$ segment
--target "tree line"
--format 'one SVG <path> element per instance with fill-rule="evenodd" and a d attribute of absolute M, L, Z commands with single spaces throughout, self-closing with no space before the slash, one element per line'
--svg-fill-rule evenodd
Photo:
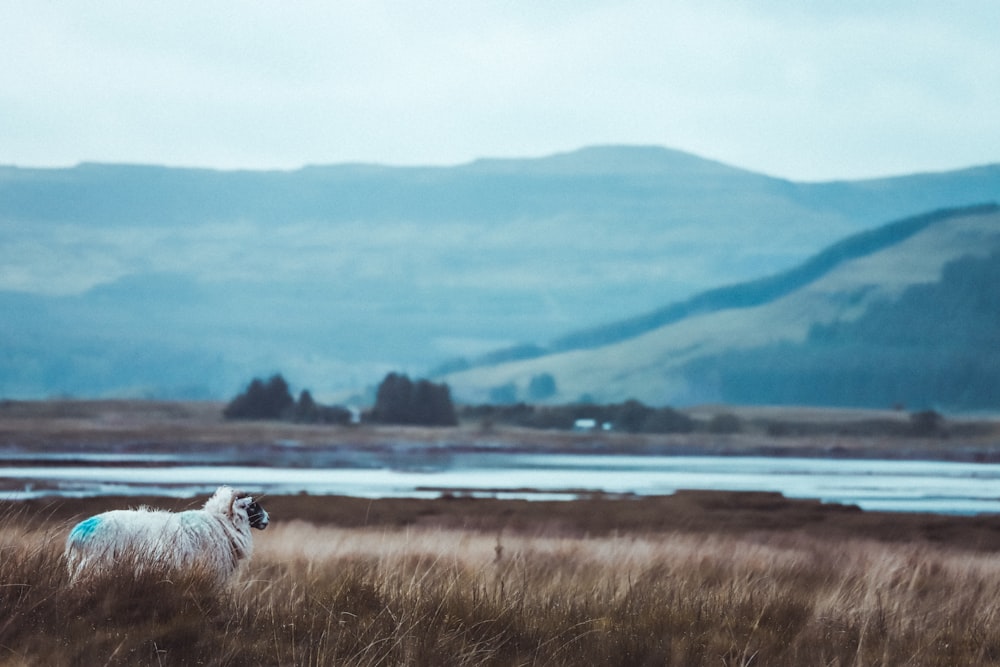
<path fill-rule="evenodd" d="M 558 406 L 536 406 L 527 404 L 466 406 L 461 411 L 461 418 L 486 423 L 502 423 L 530 428 L 571 430 L 580 419 L 590 419 L 599 424 L 609 423 L 616 430 L 634 433 L 686 433 L 695 430 L 695 422 L 687 415 L 669 407 L 653 408 L 633 399 L 620 404 L 601 405 L 586 403 Z M 437 384 L 425 379 L 411 380 L 408 375 L 392 372 L 385 376 L 376 391 L 374 407 L 362 414 L 362 421 L 370 423 L 433 426 L 456 426 L 459 421 L 459 414 L 454 405 L 448 384 Z M 245 391 L 234 398 L 224 409 L 226 419 L 263 420 L 282 420 L 300 423 L 349 424 L 352 420 L 352 412 L 344 407 L 322 405 L 316 402 L 308 390 L 302 390 L 297 400 L 293 397 L 288 383 L 279 373 L 266 380 L 254 377 Z M 740 425 L 727 420 L 713 425 L 716 432 L 735 432 Z"/>
<path fill-rule="evenodd" d="M 485 425 L 502 424 L 541 429 L 571 430 L 582 420 L 591 420 L 598 425 L 608 424 L 613 430 L 631 433 L 689 433 L 695 430 L 696 422 L 688 415 L 670 407 L 653 408 L 633 399 L 617 404 L 598 404 L 586 402 L 564 405 L 540 406 L 524 403 L 466 406 L 461 413 L 463 419 L 478 420 Z M 718 432 L 734 432 L 739 429 L 739 420 L 715 423 Z"/>
<path fill-rule="evenodd" d="M 223 410 L 224 418 L 239 420 L 280 420 L 302 423 L 351 424 L 355 414 L 346 407 L 317 404 L 308 390 L 302 390 L 297 400 L 293 397 L 288 383 L 279 373 L 266 380 L 254 378 L 243 392 L 236 396 Z M 433 426 L 455 426 L 458 422 L 449 387 L 445 384 L 436 384 L 424 379 L 412 381 L 406 374 L 388 373 L 377 388 L 375 406 L 363 415 L 363 420 L 374 423 Z"/>
<path fill-rule="evenodd" d="M 316 402 L 309 391 L 305 389 L 301 391 L 297 400 L 293 398 L 288 383 L 279 373 L 265 381 L 254 377 L 245 391 L 235 397 L 226 407 L 223 412 L 224 418 L 242 420 L 279 420 L 308 423 L 349 424 L 352 418 L 352 412 L 344 407 L 322 405 Z"/>
<path fill-rule="evenodd" d="M 468 405 L 456 410 L 447 383 L 436 384 L 424 379 L 411 380 L 407 375 L 393 372 L 386 375 L 378 387 L 373 408 L 360 415 L 361 421 L 368 423 L 432 426 L 456 426 L 460 421 L 477 421 L 484 429 L 498 424 L 548 430 L 572 430 L 584 420 L 595 428 L 607 427 L 617 432 L 656 434 L 703 432 L 722 434 L 762 431 L 774 437 L 812 435 L 834 431 L 843 435 L 869 435 L 935 437 L 979 433 L 979 427 L 973 423 L 966 428 L 948 422 L 937 412 L 928 410 L 912 413 L 908 421 L 867 419 L 854 424 L 817 424 L 779 419 L 757 419 L 749 424 L 733 413 L 719 412 L 707 420 L 699 420 L 671 407 L 650 407 L 634 399 L 614 404 L 578 403 L 563 405 L 534 405 L 525 403 Z M 357 414 L 346 407 L 317 404 L 308 390 L 301 391 L 295 400 L 287 382 L 279 373 L 266 380 L 256 378 L 222 411 L 228 420 L 280 420 L 300 423 L 348 425 L 355 422 Z"/>

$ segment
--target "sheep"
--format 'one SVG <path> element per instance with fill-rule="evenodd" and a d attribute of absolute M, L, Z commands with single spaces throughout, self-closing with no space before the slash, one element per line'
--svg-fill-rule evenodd
<path fill-rule="evenodd" d="M 240 562 L 251 557 L 253 546 L 250 528 L 265 529 L 269 522 L 268 513 L 248 494 L 222 485 L 200 510 L 190 510 L 177 513 L 141 507 L 135 510 L 112 510 L 81 521 L 70 532 L 66 540 L 65 556 L 71 584 L 118 572 L 123 563 L 130 563 L 138 576 L 144 569 L 161 567 L 170 570 L 201 568 L 220 585 L 235 572 Z"/>

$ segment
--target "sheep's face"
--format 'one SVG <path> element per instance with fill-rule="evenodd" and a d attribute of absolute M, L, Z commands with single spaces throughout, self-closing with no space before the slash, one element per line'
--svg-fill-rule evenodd
<path fill-rule="evenodd" d="M 245 512 L 251 527 L 260 530 L 265 529 L 269 523 L 269 515 L 250 495 L 243 495 L 234 501 L 234 507 Z"/>

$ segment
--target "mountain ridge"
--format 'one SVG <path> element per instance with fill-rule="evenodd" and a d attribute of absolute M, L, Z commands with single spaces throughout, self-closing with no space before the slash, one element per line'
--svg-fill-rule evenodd
<path fill-rule="evenodd" d="M 794 183 L 662 147 L 597 146 L 541 158 L 478 161 L 452 167 L 329 165 L 291 171 L 238 171 L 103 165 L 48 169 L 0 168 L 0 304 L 6 316 L 0 327 L 6 357 L 0 360 L 0 396 L 144 394 L 185 398 L 176 387 L 203 387 L 196 395 L 227 399 L 252 376 L 282 371 L 322 397 L 376 383 L 388 369 L 421 374 L 450 358 L 472 358 L 514 345 L 533 346 L 690 299 L 693 295 L 788 270 L 819 250 L 855 233 L 926 211 L 1000 199 L 1000 166 L 862 182 Z M 195 359 L 186 370 L 177 359 Z"/>
<path fill-rule="evenodd" d="M 197 198 L 183 196 L 214 188 L 219 194 L 259 195 L 258 188 L 282 201 L 294 195 L 323 208 L 325 215 L 338 212 L 332 195 L 344 195 L 353 200 L 372 194 L 362 186 L 374 179 L 389 177 L 392 187 L 433 195 L 435 185 L 468 178 L 543 177 L 578 177 L 604 176 L 669 178 L 657 185 L 668 188 L 679 179 L 690 188 L 706 178 L 738 178 L 798 199 L 836 200 L 847 190 L 878 198 L 883 190 L 909 183 L 904 192 L 910 198 L 922 193 L 924 201 L 912 206 L 911 214 L 944 206 L 932 200 L 957 182 L 974 183 L 966 189 L 995 191 L 1000 183 L 1000 162 L 951 171 L 915 173 L 852 181 L 799 182 L 763 174 L 677 150 L 655 146 L 603 145 L 534 158 L 486 158 L 462 164 L 445 166 L 399 166 L 357 163 L 305 166 L 290 170 L 233 170 L 141 164 L 84 162 L 72 167 L 23 167 L 0 164 L 0 216 L 18 218 L 18 204 L 37 210 L 53 207 L 45 219 L 67 220 L 87 213 L 85 209 L 107 201 L 86 194 L 87 188 L 112 185 L 116 208 L 129 210 L 129 189 L 138 187 L 145 198 L 157 194 L 154 185 L 170 187 L 173 200 L 197 202 Z M 316 179 L 320 177 L 340 177 L 339 188 L 325 194 Z M 994 199 L 980 194 L 968 193 L 950 205 Z M 60 186 L 69 187 L 69 197 L 50 197 Z M 13 186 L 31 186 L 21 197 Z M 142 176 L 155 176 L 154 183 L 142 183 Z M 358 193 L 345 192 L 347 186 L 362 187 Z M 165 200 L 154 200 L 149 203 L 163 207 Z M 141 222 L 145 217 L 130 217 L 129 222 Z M 260 205 L 259 197 L 250 197 L 249 201 Z M 882 220 L 898 217 L 879 214 Z M 62 203 L 71 203 L 74 208 L 67 210 Z M 234 207 L 236 214 L 248 207 Z M 378 203 L 374 196 L 367 203 Z"/>

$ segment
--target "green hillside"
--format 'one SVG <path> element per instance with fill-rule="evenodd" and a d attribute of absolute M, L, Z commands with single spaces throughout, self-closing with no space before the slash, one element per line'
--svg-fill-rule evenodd
<path fill-rule="evenodd" d="M 516 387 L 525 398 L 532 378 L 551 375 L 559 391 L 551 399 L 558 402 L 579 400 L 618 401 L 634 397 L 654 405 L 726 402 L 749 404 L 798 404 L 881 407 L 897 404 L 962 409 L 995 409 L 1000 403 L 1000 306 L 996 288 L 1000 274 L 1000 208 L 993 205 L 939 212 L 904 220 L 846 239 L 790 271 L 770 278 L 707 293 L 657 313 L 672 313 L 673 319 L 651 329 L 635 325 L 642 319 L 597 331 L 610 337 L 606 344 L 553 353 L 533 359 L 470 370 L 446 376 L 459 396 L 473 401 L 487 397 L 499 387 Z M 594 341 L 594 332 L 562 340 Z M 636 326 L 634 336 L 620 336 L 627 326 Z"/>
<path fill-rule="evenodd" d="M 989 204 L 960 210 L 948 209 L 898 221 L 865 233 L 855 235 L 830 247 L 799 266 L 775 275 L 748 282 L 706 291 L 684 301 L 642 316 L 568 335 L 558 339 L 552 345 L 553 351 L 598 347 L 630 338 L 693 315 L 734 308 L 743 308 L 765 304 L 804 287 L 844 262 L 863 257 L 901 242 L 931 225 L 959 214 L 986 214 L 996 210 L 996 205 Z"/>

